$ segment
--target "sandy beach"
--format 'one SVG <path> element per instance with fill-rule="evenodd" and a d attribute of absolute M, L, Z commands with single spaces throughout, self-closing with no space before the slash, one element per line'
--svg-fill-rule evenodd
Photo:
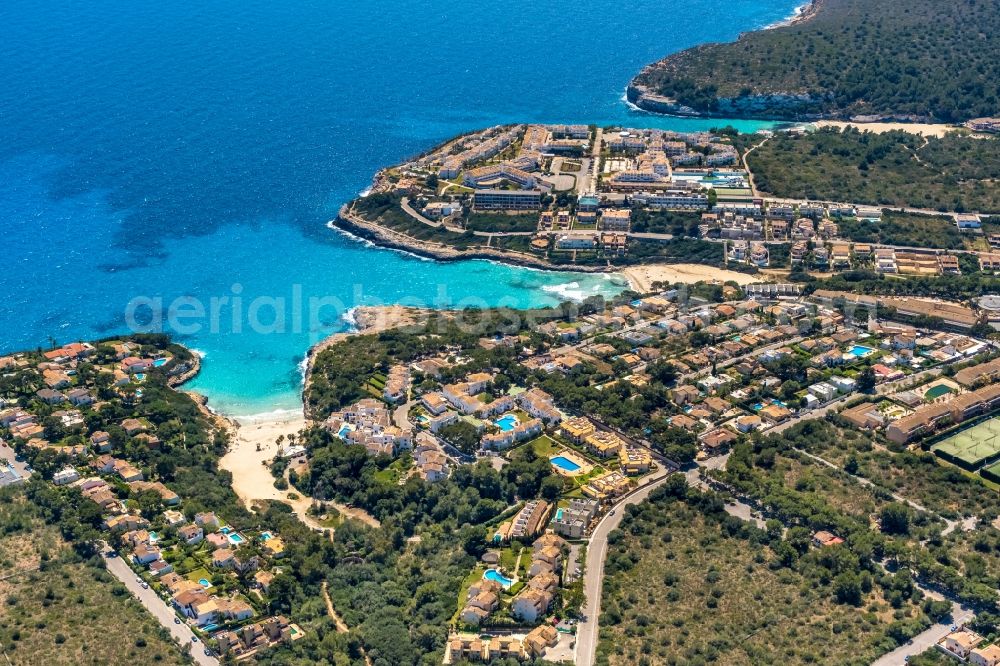
<path fill-rule="evenodd" d="M 678 283 L 692 284 L 701 281 L 735 282 L 741 286 L 762 281 L 762 277 L 700 264 L 651 264 L 632 267 L 623 270 L 622 274 L 626 277 L 634 290 L 641 293 L 650 292 L 653 282 Z"/>
<path fill-rule="evenodd" d="M 849 126 L 855 127 L 862 131 L 870 131 L 876 133 L 883 133 L 898 130 L 927 137 L 943 137 L 949 132 L 959 129 L 952 125 L 940 124 L 903 123 L 895 122 L 855 122 L 822 120 L 813 123 L 817 128 L 834 127 L 842 129 Z"/>
<path fill-rule="evenodd" d="M 311 527 L 324 530 L 306 513 L 312 504 L 311 499 L 277 489 L 267 464 L 278 452 L 278 438 L 283 436 L 286 440 L 311 424 L 302 410 L 250 417 L 228 418 L 210 413 L 219 426 L 229 429 L 232 435 L 230 448 L 220 460 L 220 466 L 232 474 L 234 490 L 248 508 L 257 500 L 279 500 L 292 506 L 297 516 Z M 310 362 L 317 352 L 351 335 L 362 333 L 370 333 L 418 323 L 423 316 L 421 310 L 400 306 L 360 307 L 354 313 L 354 331 L 333 335 L 316 345 L 310 352 Z M 375 527 L 379 527 L 379 521 L 360 509 L 327 502 L 345 516 L 355 518 Z M 203 398 L 199 402 L 207 412 Z"/>
<path fill-rule="evenodd" d="M 232 431 L 232 442 L 229 450 L 219 464 L 233 475 L 233 488 L 248 507 L 255 500 L 281 500 L 294 505 L 285 492 L 274 487 L 274 479 L 265 463 L 276 455 L 278 448 L 277 439 L 283 435 L 286 439 L 311 424 L 302 410 L 249 417 L 224 419 L 216 414 L 211 415 Z M 354 313 L 355 331 L 336 334 L 322 341 L 310 350 L 310 362 L 316 353 L 351 335 L 376 332 L 416 323 L 422 318 L 419 310 L 400 306 L 360 307 Z"/>
<path fill-rule="evenodd" d="M 307 424 L 302 413 L 270 417 L 266 420 L 249 419 L 241 421 L 237 420 L 229 451 L 220 461 L 220 465 L 233 475 L 233 488 L 248 507 L 255 500 L 273 499 L 286 500 L 285 493 L 274 487 L 274 479 L 264 462 L 274 457 L 278 448 L 275 442 L 280 435 L 287 437 L 301 431 Z"/>

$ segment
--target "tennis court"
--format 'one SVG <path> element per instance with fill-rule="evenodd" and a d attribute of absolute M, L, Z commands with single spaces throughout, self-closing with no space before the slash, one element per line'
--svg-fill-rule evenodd
<path fill-rule="evenodd" d="M 1000 418 L 993 418 L 957 433 L 933 446 L 931 450 L 944 459 L 959 465 L 967 469 L 974 470 L 987 463 L 991 463 L 1000 458 Z"/>

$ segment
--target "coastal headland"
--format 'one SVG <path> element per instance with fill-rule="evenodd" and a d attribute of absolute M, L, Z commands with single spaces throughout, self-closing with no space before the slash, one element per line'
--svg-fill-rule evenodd
<path fill-rule="evenodd" d="M 762 264 L 728 260 L 722 244 L 705 241 L 699 231 L 702 213 L 718 203 L 752 202 L 752 193 L 732 136 L 713 132 L 680 133 L 672 131 L 579 125 L 518 124 L 489 128 L 459 136 L 407 162 L 377 172 L 367 193 L 344 206 L 330 226 L 381 245 L 444 261 L 482 258 L 540 269 L 612 273 L 639 266 L 685 264 L 702 264 L 717 270 L 686 269 L 668 275 L 677 281 L 732 280 L 745 284 Z"/>
<path fill-rule="evenodd" d="M 831 119 L 864 122 L 900 121 L 961 123 L 972 118 L 996 115 L 996 82 L 1000 73 L 996 60 L 984 56 L 997 51 L 998 2 L 968 3 L 943 3 L 932 0 L 914 0 L 904 7 L 892 0 L 813 0 L 788 21 L 741 35 L 735 42 L 705 44 L 681 51 L 649 65 L 631 80 L 626 93 L 628 101 L 644 110 L 672 115 L 802 120 Z M 980 90 L 971 85 L 976 81 L 987 84 Z M 924 56 L 934 52 L 933 61 Z"/>

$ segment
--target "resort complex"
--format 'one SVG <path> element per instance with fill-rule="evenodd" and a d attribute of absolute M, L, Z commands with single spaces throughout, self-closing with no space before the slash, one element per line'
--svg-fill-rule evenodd
<path fill-rule="evenodd" d="M 1000 29 L 1000 0 L 816 0 L 797 8 L 778 2 L 531 6 L 525 20 L 498 3 L 243 3 L 236 12 L 210 4 L 147 3 L 134 12 L 43 1 L 4 6 L 3 136 L 4 326 L 0 327 L 0 651 L 7 666 L 83 664 L 321 666 L 730 666 L 1000 666 Z M 690 46 L 642 69 L 622 94 L 621 51 L 609 43 L 653 53 Z"/>

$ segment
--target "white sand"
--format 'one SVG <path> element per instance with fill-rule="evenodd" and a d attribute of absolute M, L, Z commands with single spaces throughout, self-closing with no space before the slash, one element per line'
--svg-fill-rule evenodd
<path fill-rule="evenodd" d="M 629 281 L 634 290 L 641 293 L 649 292 L 654 282 L 693 284 L 700 281 L 735 282 L 741 286 L 763 281 L 759 276 L 728 270 L 700 264 L 651 264 L 626 268 L 621 272 Z"/>
<path fill-rule="evenodd" d="M 817 128 L 830 127 L 844 128 L 851 125 L 862 131 L 870 131 L 876 133 L 882 133 L 899 130 L 923 136 L 943 137 L 949 132 L 959 129 L 953 125 L 887 122 L 853 122 L 822 120 L 813 123 Z"/>
<path fill-rule="evenodd" d="M 267 420 L 239 422 L 232 439 L 231 447 L 219 464 L 233 474 L 233 488 L 248 507 L 255 500 L 286 500 L 285 493 L 274 487 L 274 479 L 265 463 L 275 456 L 278 448 L 275 442 L 280 435 L 288 436 L 297 433 L 306 426 L 306 419 L 301 413 Z"/>
<path fill-rule="evenodd" d="M 209 414 L 221 424 L 229 428 L 232 434 L 230 449 L 220 461 L 220 466 L 233 475 L 233 489 L 249 509 L 256 500 L 279 500 L 292 506 L 299 518 L 311 527 L 323 529 L 307 513 L 313 499 L 299 496 L 296 500 L 288 496 L 295 490 L 283 491 L 276 488 L 268 463 L 278 453 L 278 437 L 295 435 L 310 424 L 301 410 L 258 417 L 227 419 Z M 421 311 L 400 306 L 360 307 L 355 312 L 357 332 L 372 333 L 415 323 L 421 320 Z M 358 519 L 374 527 L 379 527 L 379 521 L 363 510 L 329 501 L 325 504 L 335 507 L 344 516 Z M 311 358 L 319 351 L 355 333 L 340 333 L 329 337 L 312 350 Z"/>
<path fill-rule="evenodd" d="M 220 461 L 220 466 L 233 474 L 233 489 L 249 509 L 256 500 L 278 500 L 290 505 L 299 519 L 314 529 L 330 529 L 321 527 L 307 512 L 314 501 L 298 492 L 295 499 L 288 496 L 295 490 L 283 491 L 274 486 L 274 479 L 267 464 L 276 454 L 279 448 L 276 440 L 282 435 L 294 435 L 310 424 L 300 412 L 261 419 L 247 419 L 237 422 L 230 449 Z M 325 504 L 335 507 L 343 516 L 360 520 L 373 527 L 379 527 L 379 521 L 363 510 L 329 501 Z"/>

